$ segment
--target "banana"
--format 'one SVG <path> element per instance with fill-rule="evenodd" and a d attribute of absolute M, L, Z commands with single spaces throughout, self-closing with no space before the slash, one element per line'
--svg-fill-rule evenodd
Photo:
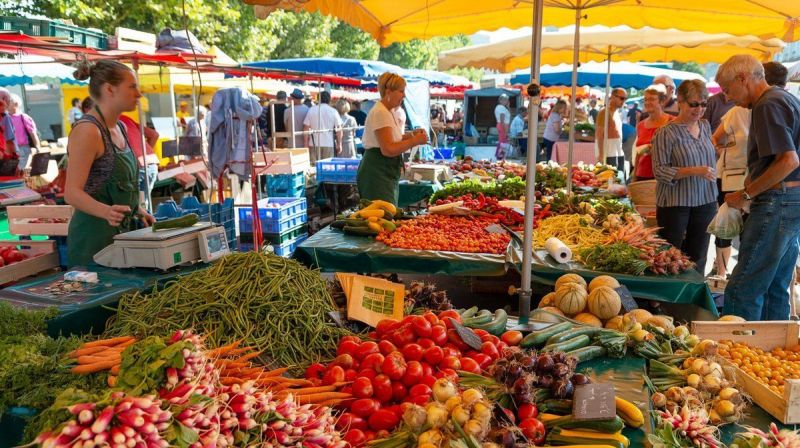
<path fill-rule="evenodd" d="M 379 218 L 377 222 L 383 229 L 389 232 L 393 232 L 395 231 L 397 226 L 396 225 L 393 221 L 388 220 Z"/>
<path fill-rule="evenodd" d="M 370 208 L 374 207 L 378 207 L 388 212 L 393 215 L 395 215 L 397 211 L 397 207 L 393 204 L 386 201 L 380 200 L 373 200 L 370 205 Z"/>
<path fill-rule="evenodd" d="M 367 227 L 372 230 L 379 232 L 383 229 L 380 224 L 379 224 L 376 222 L 369 221 Z"/>
<path fill-rule="evenodd" d="M 355 212 L 350 216 L 353 218 L 369 218 L 373 217 L 378 218 L 382 218 L 384 215 L 384 211 L 381 209 L 363 209 Z"/>
<path fill-rule="evenodd" d="M 615 397 L 615 402 L 617 415 L 624 420 L 627 425 L 634 428 L 638 428 L 644 424 L 644 416 L 640 409 L 630 402 L 620 397 Z"/>

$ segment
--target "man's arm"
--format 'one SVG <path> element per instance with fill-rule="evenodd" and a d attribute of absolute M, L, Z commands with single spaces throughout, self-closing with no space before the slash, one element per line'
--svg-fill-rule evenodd
<path fill-rule="evenodd" d="M 602 110 L 598 114 L 596 119 L 595 128 L 595 138 L 597 143 L 598 149 L 598 163 L 605 163 L 605 134 L 604 119 L 605 115 Z"/>
<path fill-rule="evenodd" d="M 725 198 L 726 203 L 733 207 L 738 209 L 743 207 L 747 201 L 743 198 L 745 190 L 750 197 L 754 197 L 768 190 L 773 186 L 781 182 L 791 173 L 800 166 L 800 159 L 795 151 L 787 151 L 779 153 L 763 174 L 751 182 L 748 174 L 745 184 L 747 186 L 742 190 L 727 194 Z"/>

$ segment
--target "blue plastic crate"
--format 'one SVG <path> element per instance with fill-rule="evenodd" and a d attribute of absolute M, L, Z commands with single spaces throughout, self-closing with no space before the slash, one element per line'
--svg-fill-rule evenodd
<path fill-rule="evenodd" d="M 261 218 L 261 224 L 262 232 L 267 233 L 279 233 L 284 232 L 301 225 L 307 223 L 307 214 L 304 213 L 277 221 Z M 252 214 L 250 213 L 250 209 L 244 209 L 248 211 L 248 213 L 244 219 L 240 214 L 239 225 L 239 229 L 240 233 L 253 233 L 253 227 Z"/>
<path fill-rule="evenodd" d="M 304 198 L 306 195 L 306 189 L 305 185 L 304 185 L 290 189 L 274 189 L 268 188 L 267 193 L 268 197 L 276 197 L 299 198 Z"/>
<path fill-rule="evenodd" d="M 259 208 L 258 210 L 262 231 L 268 233 L 278 234 L 294 228 L 307 222 L 307 205 L 305 196 L 304 198 L 269 198 L 258 201 Z M 252 208 L 239 208 L 239 229 L 240 233 L 252 233 L 253 229 Z M 266 207 L 272 204 L 279 205 L 276 207 Z"/>
<path fill-rule="evenodd" d="M 267 189 L 275 191 L 292 190 L 296 189 L 299 187 L 304 187 L 306 183 L 305 172 L 299 172 L 301 173 L 289 174 L 266 175 Z"/>
<path fill-rule="evenodd" d="M 291 241 L 289 241 L 281 245 L 271 245 L 275 254 L 282 257 L 291 257 L 293 253 L 296 249 L 298 245 L 308 238 L 308 234 L 303 234 Z M 239 243 L 239 251 L 243 252 L 252 251 L 254 247 L 252 243 Z"/>
<path fill-rule="evenodd" d="M 448 160 L 453 158 L 454 150 L 453 148 L 433 148 L 434 158 L 436 160 Z"/>
<path fill-rule="evenodd" d="M 338 158 L 321 159 L 316 162 L 316 178 L 317 182 L 356 183 L 357 173 L 360 162 L 360 159 Z"/>

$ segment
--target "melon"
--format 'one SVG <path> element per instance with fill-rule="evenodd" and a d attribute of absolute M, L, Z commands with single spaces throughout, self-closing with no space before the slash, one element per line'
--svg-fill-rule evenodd
<path fill-rule="evenodd" d="M 584 288 L 586 288 L 587 284 L 585 280 L 579 275 L 572 273 L 567 273 L 558 278 L 555 283 L 555 290 L 557 290 L 562 286 L 568 283 L 575 283 L 580 285 Z"/>
<path fill-rule="evenodd" d="M 619 282 L 613 277 L 606 275 L 601 275 L 596 277 L 589 283 L 588 287 L 588 291 L 591 292 L 595 289 L 600 286 L 606 286 L 612 288 L 616 288 L 620 286 Z"/>
<path fill-rule="evenodd" d="M 543 297 L 539 303 L 538 308 L 542 308 L 555 305 L 555 294 L 554 292 L 550 292 Z"/>
<path fill-rule="evenodd" d="M 718 319 L 718 321 L 727 322 L 745 322 L 747 321 L 743 318 L 735 315 L 724 315 Z"/>
<path fill-rule="evenodd" d="M 602 324 L 601 320 L 594 315 L 590 313 L 580 313 L 573 317 L 573 320 L 577 321 L 586 325 L 595 327 L 602 328 Z"/>
<path fill-rule="evenodd" d="M 621 307 L 621 299 L 615 290 L 607 286 L 598 286 L 588 295 L 588 306 L 591 313 L 601 319 L 609 319 L 619 314 Z"/>
<path fill-rule="evenodd" d="M 552 306 L 540 308 L 533 312 L 535 319 L 541 321 L 546 322 L 559 323 L 563 321 L 557 317 L 550 314 L 542 313 L 537 313 L 537 311 L 546 311 L 555 315 L 565 317 L 562 311 L 556 307 Z"/>
<path fill-rule="evenodd" d="M 623 320 L 622 316 L 615 316 L 610 319 L 607 320 L 604 327 L 608 329 L 612 329 L 614 330 L 621 331 L 623 326 Z"/>
<path fill-rule="evenodd" d="M 633 319 L 638 323 L 643 324 L 649 321 L 653 316 L 649 311 L 642 309 L 634 309 L 625 315 Z"/>
<path fill-rule="evenodd" d="M 555 291 L 555 305 L 565 314 L 569 316 L 575 315 L 583 311 L 586 306 L 587 296 L 586 290 L 581 285 L 574 283 L 567 283 Z"/>
<path fill-rule="evenodd" d="M 674 325 L 671 317 L 663 315 L 657 315 L 650 318 L 647 322 L 649 324 L 661 328 L 667 332 L 671 334 L 674 330 Z"/>

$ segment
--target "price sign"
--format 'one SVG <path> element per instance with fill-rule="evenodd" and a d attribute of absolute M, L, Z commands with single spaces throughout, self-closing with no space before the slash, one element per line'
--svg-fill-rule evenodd
<path fill-rule="evenodd" d="M 606 383 L 595 383 L 576 386 L 573 395 L 573 407 L 572 412 L 573 420 L 578 421 L 607 420 L 612 419 L 616 416 L 615 397 L 615 391 L 612 384 Z"/>

